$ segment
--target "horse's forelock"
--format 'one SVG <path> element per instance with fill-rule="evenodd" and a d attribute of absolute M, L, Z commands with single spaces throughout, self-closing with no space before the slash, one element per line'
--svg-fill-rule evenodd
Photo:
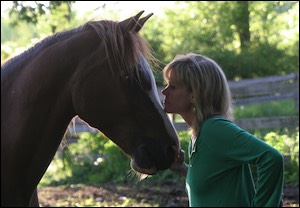
<path fill-rule="evenodd" d="M 84 25 L 84 28 L 88 28 L 92 27 L 96 32 L 101 40 L 102 40 L 105 48 L 111 70 L 115 73 L 117 72 L 114 70 L 125 70 L 121 73 L 131 76 L 134 76 L 134 74 L 137 74 L 137 71 L 132 71 L 138 69 L 141 54 L 147 61 L 152 63 L 154 59 L 152 53 L 151 48 L 146 40 L 142 38 L 139 34 L 133 31 L 130 32 L 125 35 L 123 33 L 117 22 L 104 20 L 101 21 L 95 21 L 89 22 Z"/>

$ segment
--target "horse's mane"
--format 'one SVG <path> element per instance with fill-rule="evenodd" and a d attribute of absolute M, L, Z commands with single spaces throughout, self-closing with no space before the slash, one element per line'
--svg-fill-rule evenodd
<path fill-rule="evenodd" d="M 147 41 L 140 36 L 137 32 L 131 31 L 124 35 L 118 23 L 114 21 L 106 20 L 101 20 L 99 21 L 89 21 L 82 25 L 76 28 L 61 32 L 55 34 L 44 39 L 22 53 L 10 59 L 1 66 L 1 68 L 8 67 L 10 64 L 24 60 L 26 57 L 41 48 L 52 44 L 58 40 L 67 37 L 69 37 L 76 33 L 88 30 L 92 28 L 95 30 L 101 40 L 103 41 L 110 67 L 115 70 L 117 69 L 124 70 L 124 74 L 131 75 L 135 74 L 132 70 L 137 70 L 140 57 L 141 53 L 144 57 L 150 64 L 155 63 L 151 48 Z M 113 68 L 112 66 L 112 62 L 115 62 L 116 66 L 122 66 Z"/>

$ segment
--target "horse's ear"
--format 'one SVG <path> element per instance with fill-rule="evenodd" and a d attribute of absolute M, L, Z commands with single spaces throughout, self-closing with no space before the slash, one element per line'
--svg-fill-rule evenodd
<path fill-rule="evenodd" d="M 124 32 L 124 34 L 125 34 L 133 30 L 137 32 L 141 29 L 144 24 L 153 14 L 154 13 L 152 13 L 141 19 L 139 19 L 140 17 L 144 12 L 143 10 L 133 17 L 127 18 L 129 19 L 124 20 L 121 22 L 119 24 L 121 28 Z"/>
<path fill-rule="evenodd" d="M 139 32 L 141 28 L 142 28 L 144 24 L 153 14 L 154 13 L 151 13 L 145 17 L 142 18 L 138 20 L 138 24 L 136 25 L 135 30 L 137 32 Z"/>

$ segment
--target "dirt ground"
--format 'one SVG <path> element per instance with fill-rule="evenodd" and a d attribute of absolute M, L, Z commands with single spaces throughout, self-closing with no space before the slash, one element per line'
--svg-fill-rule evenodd
<path fill-rule="evenodd" d="M 105 184 L 96 186 L 76 185 L 67 186 L 45 187 L 39 188 L 39 196 L 40 206 L 45 207 L 76 207 L 80 206 L 91 207 L 147 207 L 188 207 L 188 199 L 184 190 L 184 184 L 180 185 L 176 184 L 159 184 L 155 185 L 143 184 Z M 299 185 L 286 185 L 284 188 L 284 207 L 299 207 Z"/>

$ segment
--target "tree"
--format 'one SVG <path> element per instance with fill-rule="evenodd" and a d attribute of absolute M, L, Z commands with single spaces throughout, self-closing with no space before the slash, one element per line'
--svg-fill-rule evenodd
<path fill-rule="evenodd" d="M 47 16 L 49 25 L 50 25 L 52 33 L 55 33 L 60 25 L 63 24 L 70 23 L 72 15 L 72 4 L 76 1 L 33 1 L 35 2 L 29 1 L 13 1 L 13 6 L 9 11 L 9 15 L 12 19 L 12 25 L 18 25 L 19 21 L 24 21 L 28 23 L 31 23 L 35 25 L 39 22 L 39 18 L 43 16 Z"/>
<path fill-rule="evenodd" d="M 249 30 L 250 25 L 249 21 L 250 21 L 249 15 L 248 1 L 237 1 L 237 5 L 234 14 L 233 12 L 234 18 L 234 23 L 237 29 L 237 32 L 239 36 L 240 46 L 241 51 L 247 50 L 249 46 L 250 42 L 250 28 Z"/>
<path fill-rule="evenodd" d="M 257 2 L 251 1 L 179 1 L 171 8 L 165 10 L 165 16 L 158 20 L 154 20 L 158 23 L 153 24 L 149 31 L 144 31 L 150 44 L 158 54 L 162 61 L 166 63 L 173 59 L 178 54 L 191 52 L 198 52 L 206 55 L 216 60 L 224 70 L 228 79 L 252 78 L 262 76 L 275 75 L 298 72 L 299 68 L 299 2 L 273 1 L 261 1 Z"/>

